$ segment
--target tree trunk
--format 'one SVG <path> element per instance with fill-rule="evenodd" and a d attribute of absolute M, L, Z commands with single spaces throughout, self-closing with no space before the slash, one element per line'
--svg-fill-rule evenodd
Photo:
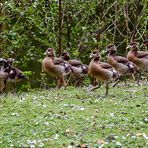
<path fill-rule="evenodd" d="M 128 9 L 128 3 L 125 3 L 124 8 L 124 16 L 125 20 L 126 32 L 126 42 L 127 46 L 129 43 L 129 39 L 131 39 L 131 34 L 128 23 L 129 23 L 129 22 L 128 18 L 129 20 L 128 16 L 129 18 Z M 126 55 L 128 51 L 126 48 Z"/>
<path fill-rule="evenodd" d="M 61 55 L 62 51 L 62 0 L 59 0 L 59 20 L 58 25 L 59 23 L 58 28 L 58 35 L 59 33 L 58 38 L 58 51 L 59 57 Z"/>
<path fill-rule="evenodd" d="M 0 33 L 1 33 L 6 29 L 6 25 L 4 23 L 0 23 Z M 1 5 L 0 12 L 0 16 L 5 16 L 5 13 L 2 7 L 3 5 Z M 4 49 L 0 48 L 0 57 L 1 55 L 3 50 Z M 0 40 L 0 43 L 1 45 L 4 44 L 4 41 Z M 3 4 L 4 2 L 4 0 L 2 0 L 1 3 Z M 6 45 L 6 42 L 5 43 Z"/>
<path fill-rule="evenodd" d="M 70 12 L 67 17 L 67 47 L 70 48 L 71 42 L 71 17 Z"/>

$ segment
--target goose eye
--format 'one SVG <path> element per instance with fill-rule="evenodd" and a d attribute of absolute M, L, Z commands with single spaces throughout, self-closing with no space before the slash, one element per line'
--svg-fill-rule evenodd
<path fill-rule="evenodd" d="M 50 52 L 54 50 L 52 48 L 48 48 L 47 51 Z"/>
<path fill-rule="evenodd" d="M 114 47 L 113 46 L 113 45 L 109 45 L 108 48 Z"/>
<path fill-rule="evenodd" d="M 66 54 L 67 53 L 62 53 L 62 56 L 65 56 Z"/>
<path fill-rule="evenodd" d="M 93 54 L 96 54 L 97 52 L 98 51 L 94 51 Z"/>
<path fill-rule="evenodd" d="M 130 44 L 131 46 L 136 45 L 136 43 L 132 43 Z"/>

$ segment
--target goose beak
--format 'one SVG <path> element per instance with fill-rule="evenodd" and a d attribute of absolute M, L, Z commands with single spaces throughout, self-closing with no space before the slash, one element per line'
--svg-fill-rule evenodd
<path fill-rule="evenodd" d="M 140 48 L 144 48 L 145 44 L 141 44 L 143 45 L 140 45 Z"/>
<path fill-rule="evenodd" d="M 108 49 L 105 53 L 105 55 L 108 55 L 110 53 Z"/>
<path fill-rule="evenodd" d="M 47 50 L 44 54 L 44 55 L 48 55 L 49 53 Z"/>
<path fill-rule="evenodd" d="M 89 57 L 90 59 L 93 58 L 93 54 L 91 53 Z"/>
<path fill-rule="evenodd" d="M 125 48 L 128 49 L 129 49 L 133 46 L 129 45 Z"/>

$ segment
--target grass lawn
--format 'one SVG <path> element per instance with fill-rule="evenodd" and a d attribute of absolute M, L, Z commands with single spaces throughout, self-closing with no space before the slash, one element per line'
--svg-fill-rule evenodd
<path fill-rule="evenodd" d="M 41 147 L 62 148 L 69 147 L 67 148 L 78 147 L 102 147 L 107 148 L 114 147 L 118 148 L 119 147 L 148 147 L 148 86 L 145 85 L 141 86 L 132 86 L 128 88 L 124 86 L 109 89 L 109 96 L 105 98 L 103 96 L 105 90 L 104 86 L 93 92 L 89 92 L 82 88 L 69 87 L 64 90 L 57 90 L 53 89 L 49 90 L 32 90 L 26 93 L 18 93 L 17 95 L 9 94 L 7 96 L 1 95 L 0 98 L 0 148 L 13 147 Z"/>

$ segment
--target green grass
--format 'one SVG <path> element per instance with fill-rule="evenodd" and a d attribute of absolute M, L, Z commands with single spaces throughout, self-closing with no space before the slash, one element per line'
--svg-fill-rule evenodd
<path fill-rule="evenodd" d="M 11 147 L 48 147 L 57 148 L 66 147 L 74 145 L 74 147 L 86 146 L 91 147 L 123 147 L 148 147 L 148 92 L 148 87 L 146 86 L 132 86 L 128 88 L 124 86 L 117 88 L 112 88 L 108 91 L 110 95 L 106 98 L 102 97 L 104 93 L 104 86 L 92 93 L 80 88 L 69 87 L 64 90 L 56 90 L 54 89 L 37 91 L 33 90 L 27 93 L 21 93 L 16 95 L 8 94 L 7 96 L 1 95 L 0 98 L 0 148 Z"/>

